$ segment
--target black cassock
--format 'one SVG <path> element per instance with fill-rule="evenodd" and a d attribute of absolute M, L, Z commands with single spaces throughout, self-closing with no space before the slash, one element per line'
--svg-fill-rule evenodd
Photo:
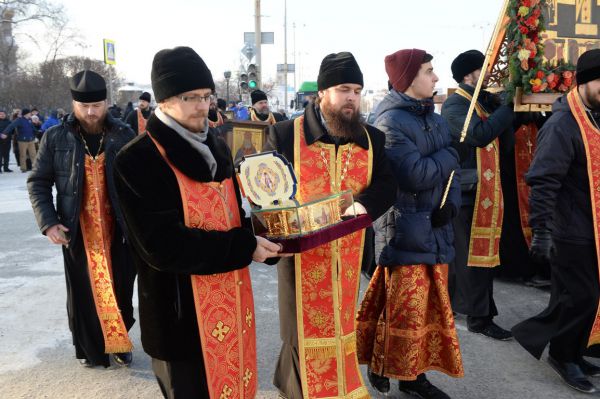
<path fill-rule="evenodd" d="M 551 297 L 547 308 L 541 313 L 516 325 L 512 329 L 514 337 L 526 350 L 539 359 L 548 343 L 550 343 L 549 353 L 553 358 L 563 362 L 576 362 L 582 355 L 600 357 L 600 345 L 595 345 L 590 348 L 586 348 L 589 336 L 596 314 L 600 292 L 596 254 L 594 245 L 580 245 L 555 241 L 556 252 L 551 262 Z"/>
<path fill-rule="evenodd" d="M 104 353 L 104 339 L 94 301 L 81 228 L 77 228 L 76 236 L 71 238 L 68 249 L 63 246 L 63 252 L 67 293 L 67 308 L 69 324 L 76 352 L 76 358 L 89 360 L 93 365 L 101 365 L 106 367 L 110 365 L 109 356 Z M 117 302 L 125 325 L 128 331 L 134 323 L 132 300 L 134 282 L 136 274 L 127 245 L 123 241 L 120 227 L 115 222 L 115 232 L 111 247 L 113 285 Z"/>

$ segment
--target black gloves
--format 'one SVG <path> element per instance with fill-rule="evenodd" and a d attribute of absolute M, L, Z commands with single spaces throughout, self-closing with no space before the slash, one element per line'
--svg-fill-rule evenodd
<path fill-rule="evenodd" d="M 458 211 L 454 205 L 450 203 L 446 203 L 443 207 L 437 209 L 432 212 L 431 219 L 432 227 L 436 228 L 444 226 L 451 222 L 452 219 L 457 215 Z"/>
<path fill-rule="evenodd" d="M 537 263 L 545 263 L 549 262 L 552 256 L 554 255 L 555 249 L 553 244 L 550 230 L 544 228 L 542 229 L 533 229 L 533 237 L 529 253 L 532 260 Z"/>

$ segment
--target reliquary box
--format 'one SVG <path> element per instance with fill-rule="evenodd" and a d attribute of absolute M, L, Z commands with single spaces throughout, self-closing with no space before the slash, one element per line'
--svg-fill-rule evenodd
<path fill-rule="evenodd" d="M 251 203 L 251 220 L 255 234 L 282 244 L 285 252 L 292 253 L 302 252 L 356 231 L 371 224 L 368 216 L 354 216 L 355 212 L 349 212 L 353 216 L 343 216 L 347 209 L 355 207 L 352 192 L 348 190 L 323 197 L 300 201 L 294 198 L 297 191 L 297 180 L 291 165 L 282 155 L 272 151 L 244 157 L 241 163 L 239 178 L 245 195 Z"/>

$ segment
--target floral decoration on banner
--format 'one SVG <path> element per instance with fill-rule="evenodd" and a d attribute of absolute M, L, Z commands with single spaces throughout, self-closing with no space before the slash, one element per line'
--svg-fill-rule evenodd
<path fill-rule="evenodd" d="M 553 63 L 543 60 L 544 47 L 539 34 L 545 30 L 545 24 L 543 10 L 547 5 L 547 0 L 511 0 L 508 9 L 510 21 L 506 31 L 508 45 L 510 80 L 507 85 L 508 92 L 512 98 L 517 87 L 522 87 L 524 93 L 548 93 L 567 92 L 574 85 L 574 74 L 575 66 L 564 62 Z"/>

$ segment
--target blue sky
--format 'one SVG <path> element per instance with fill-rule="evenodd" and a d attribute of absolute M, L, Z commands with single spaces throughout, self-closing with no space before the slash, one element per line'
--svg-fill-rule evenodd
<path fill-rule="evenodd" d="M 375 89 L 384 88 L 387 80 L 383 60 L 386 55 L 403 48 L 421 47 L 434 55 L 434 66 L 440 78 L 440 87 L 454 86 L 450 71 L 450 63 L 458 53 L 473 48 L 485 50 L 503 1 L 499 0 L 367 0 L 287 0 L 288 18 L 288 63 L 297 62 L 297 86 L 304 80 L 316 80 L 319 64 L 323 57 L 332 52 L 351 51 L 357 59 L 365 77 L 365 87 Z M 202 56 L 216 78 L 222 78 L 224 70 L 236 71 L 239 65 L 244 31 L 254 31 L 254 0 L 207 1 L 178 0 L 137 2 L 108 0 L 97 2 L 74 0 L 60 0 L 64 5 L 73 27 L 77 28 L 88 44 L 87 48 L 72 48 L 69 53 L 102 59 L 102 38 L 115 39 L 118 73 L 129 81 L 139 84 L 149 83 L 152 58 L 160 49 L 183 45 L 191 46 Z M 283 63 L 284 43 L 284 0 L 261 0 L 262 30 L 275 32 L 275 45 L 262 45 L 263 61 L 263 78 L 275 77 L 277 63 Z M 293 84 L 293 74 L 289 74 L 289 83 Z"/>

